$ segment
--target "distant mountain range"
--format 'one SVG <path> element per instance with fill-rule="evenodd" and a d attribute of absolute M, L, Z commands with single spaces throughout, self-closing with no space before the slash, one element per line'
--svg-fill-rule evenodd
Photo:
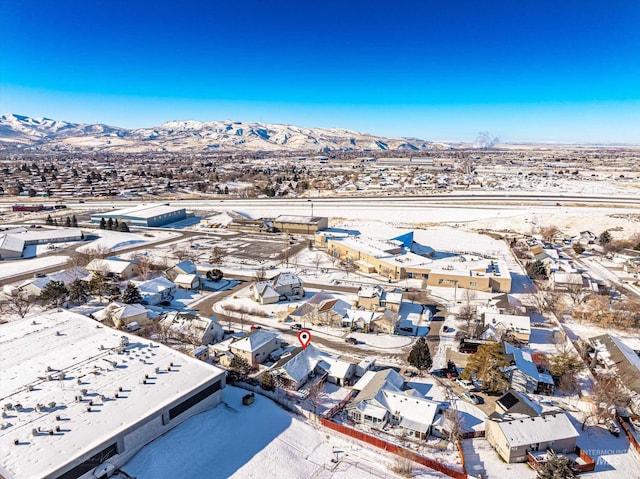
<path fill-rule="evenodd" d="M 290 125 L 232 121 L 171 121 L 152 128 L 129 129 L 100 124 L 80 124 L 41 118 L 33 118 L 12 114 L 0 115 L 0 151 L 87 152 L 137 153 L 152 152 L 280 151 L 302 152 L 357 151 L 373 151 L 396 150 L 417 151 L 450 147 L 448 145 L 411 138 L 386 138 L 339 128 L 304 128 Z"/>

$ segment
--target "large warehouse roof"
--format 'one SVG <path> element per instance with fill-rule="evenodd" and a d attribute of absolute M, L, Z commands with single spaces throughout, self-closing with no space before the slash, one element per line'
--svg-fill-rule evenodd
<path fill-rule="evenodd" d="M 165 214 L 173 213 L 185 209 L 181 208 L 172 207 L 166 204 L 147 204 L 133 207 L 105 212 L 103 215 L 107 215 L 114 218 L 115 216 L 122 217 L 126 216 L 131 217 L 145 218 L 146 219 L 156 217 Z M 102 214 L 95 214 L 91 217 L 98 217 Z"/>
<path fill-rule="evenodd" d="M 80 458 L 89 451 L 193 390 L 224 374 L 221 370 L 186 356 L 164 346 L 102 326 L 87 317 L 67 311 L 46 313 L 5 324 L 0 330 L 0 393 L 5 412 L 0 433 L 0 477 L 43 477 Z M 119 398 L 114 398 L 120 387 Z"/>

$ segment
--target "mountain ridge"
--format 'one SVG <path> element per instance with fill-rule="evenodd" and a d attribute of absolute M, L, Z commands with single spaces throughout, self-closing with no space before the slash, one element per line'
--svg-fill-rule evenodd
<path fill-rule="evenodd" d="M 373 151 L 400 150 L 419 151 L 448 146 L 415 138 L 389 138 L 342 128 L 313 128 L 282 124 L 228 120 L 218 121 L 172 120 L 153 127 L 129 129 L 99 123 L 93 124 L 76 123 L 46 118 L 36 118 L 15 114 L 2 114 L 0 118 L 0 150 L 58 152 L 102 152 L 125 153 L 170 152 L 261 151 L 314 151 L 318 152 L 343 151 Z"/>

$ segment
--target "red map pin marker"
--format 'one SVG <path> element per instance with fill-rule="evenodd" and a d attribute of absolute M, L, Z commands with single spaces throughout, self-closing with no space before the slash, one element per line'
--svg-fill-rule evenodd
<path fill-rule="evenodd" d="M 303 330 L 298 333 L 298 339 L 304 350 L 310 344 L 311 340 L 311 336 L 310 332 L 306 330 Z"/>

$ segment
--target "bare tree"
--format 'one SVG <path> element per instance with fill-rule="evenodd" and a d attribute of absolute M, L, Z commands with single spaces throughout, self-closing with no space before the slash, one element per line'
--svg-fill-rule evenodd
<path fill-rule="evenodd" d="M 323 260 L 322 254 L 316 253 L 313 258 L 312 261 L 315 267 L 316 271 L 316 278 L 318 275 L 319 271 L 319 267 Z"/>
<path fill-rule="evenodd" d="M 582 284 L 569 284 L 565 289 L 567 294 L 571 300 L 574 306 L 582 303 L 586 301 L 591 294 L 591 292 L 583 287 Z"/>
<path fill-rule="evenodd" d="M 155 269 L 155 266 L 150 256 L 138 253 L 135 253 L 132 258 L 134 261 L 134 272 L 140 279 L 145 280 L 149 278 L 151 271 Z"/>
<path fill-rule="evenodd" d="M 217 246 L 215 246 L 211 251 L 208 260 L 211 264 L 219 266 L 222 262 L 224 258 L 225 254 L 224 250 Z"/>
<path fill-rule="evenodd" d="M 6 299 L 0 302 L 0 311 L 9 314 L 15 314 L 22 318 L 24 318 L 30 311 L 33 308 L 35 300 L 22 292 L 18 292 L 15 296 L 10 296 Z"/>
<path fill-rule="evenodd" d="M 261 282 L 266 280 L 266 272 L 265 267 L 262 265 L 255 271 L 254 276 L 256 282 Z"/>
<path fill-rule="evenodd" d="M 583 430 L 590 420 L 595 424 L 601 424 L 605 419 L 613 417 L 617 408 L 622 408 L 627 407 L 630 403 L 631 397 L 629 392 L 624 385 L 624 378 L 605 374 L 598 377 L 594 386 L 591 391 L 592 395 L 593 403 L 591 414 L 585 418 L 583 425 Z"/>
<path fill-rule="evenodd" d="M 322 396 L 323 386 L 322 381 L 318 381 L 309 388 L 309 393 L 308 398 L 313 408 L 313 413 L 317 415 L 317 409 L 320 404 Z"/>
<path fill-rule="evenodd" d="M 444 411 L 444 415 L 447 420 L 447 424 L 449 429 L 447 438 L 449 442 L 456 443 L 462 436 L 462 417 L 459 411 L 452 407 Z"/>

